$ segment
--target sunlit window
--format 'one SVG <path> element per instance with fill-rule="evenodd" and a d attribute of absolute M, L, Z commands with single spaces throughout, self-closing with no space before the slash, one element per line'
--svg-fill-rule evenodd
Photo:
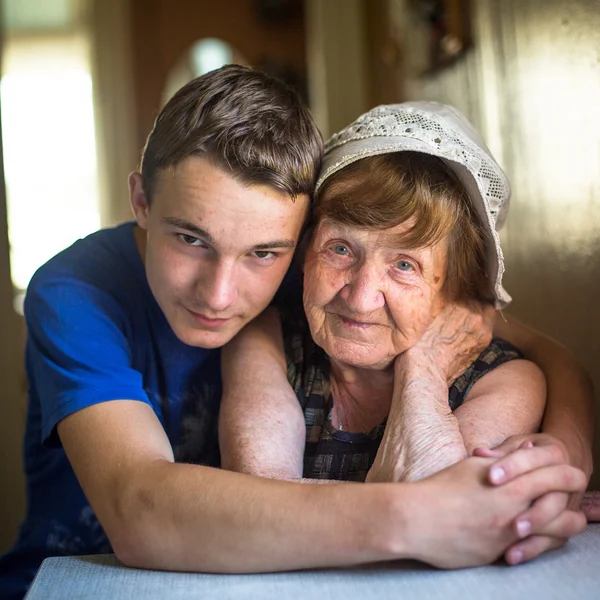
<path fill-rule="evenodd" d="M 199 76 L 221 67 L 224 65 L 234 62 L 234 54 L 230 45 L 216 38 L 205 38 L 195 43 L 190 52 L 192 65 L 194 70 L 194 76 Z"/>
<path fill-rule="evenodd" d="M 99 228 L 100 222 L 91 75 L 86 39 L 78 34 L 5 38 L 0 87 L 5 170 L 12 278 L 15 290 L 24 290 L 36 269 L 54 255 L 80 238 Z"/>
<path fill-rule="evenodd" d="M 234 48 L 226 42 L 217 38 L 204 38 L 195 42 L 185 53 L 170 70 L 167 77 L 163 99 L 165 103 L 184 85 L 192 79 L 228 64 L 247 64 L 246 59 Z"/>

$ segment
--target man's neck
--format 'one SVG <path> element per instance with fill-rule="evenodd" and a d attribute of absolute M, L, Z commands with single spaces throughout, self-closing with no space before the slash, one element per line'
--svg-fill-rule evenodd
<path fill-rule="evenodd" d="M 141 260 L 145 265 L 146 243 L 146 231 L 137 225 L 134 225 L 133 230 L 134 240 L 140 256 Z"/>

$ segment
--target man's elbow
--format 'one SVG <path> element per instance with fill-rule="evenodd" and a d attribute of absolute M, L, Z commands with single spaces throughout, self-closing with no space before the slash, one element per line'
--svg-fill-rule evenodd
<path fill-rule="evenodd" d="M 147 478 L 137 475 L 125 483 L 114 496 L 110 510 L 105 512 L 103 524 L 114 553 L 121 562 L 127 566 L 148 569 L 154 568 L 161 569 L 167 568 L 162 563 L 169 555 L 166 546 L 169 542 L 164 534 L 167 528 L 163 521 L 165 515 L 161 515 L 159 499 L 157 493 L 160 487 L 155 484 L 148 486 L 145 482 Z"/>

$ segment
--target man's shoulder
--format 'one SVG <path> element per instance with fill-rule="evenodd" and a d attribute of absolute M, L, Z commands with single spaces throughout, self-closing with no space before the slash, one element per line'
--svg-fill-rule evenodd
<path fill-rule="evenodd" d="M 136 281 L 143 286 L 145 282 L 144 268 L 133 237 L 133 223 L 125 223 L 118 226 L 101 230 L 79 240 L 55 256 L 37 270 L 28 286 L 27 297 L 57 289 L 62 295 L 73 286 L 94 288 L 112 295 L 117 294 L 131 294 Z"/>
<path fill-rule="evenodd" d="M 24 306 L 27 323 L 52 317 L 65 322 L 94 313 L 110 314 L 114 318 L 124 319 L 129 312 L 128 307 L 140 304 L 146 296 L 151 295 L 146 279 L 144 268 L 133 237 L 133 223 L 126 223 L 116 227 L 101 230 L 77 241 L 38 269 L 28 286 Z"/>
<path fill-rule="evenodd" d="M 133 237 L 133 223 L 125 223 L 115 227 L 102 229 L 83 238 L 78 240 L 52 258 L 38 269 L 32 280 L 33 284 L 50 277 L 70 276 L 85 279 L 95 275 L 101 274 L 104 269 L 114 269 L 125 263 L 132 263 L 134 259 L 141 260 L 134 253 L 136 249 Z"/>

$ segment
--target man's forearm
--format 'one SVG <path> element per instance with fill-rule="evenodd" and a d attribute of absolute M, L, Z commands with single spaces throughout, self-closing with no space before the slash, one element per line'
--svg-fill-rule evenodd
<path fill-rule="evenodd" d="M 546 377 L 548 394 L 547 403 L 541 430 L 558 438 L 566 446 L 570 463 L 582 469 L 589 476 L 593 469 L 592 452 L 595 426 L 594 391 L 590 378 L 568 350 L 556 342 L 527 327 L 515 319 L 510 317 L 507 323 L 497 318 L 494 332 L 520 349 L 528 359 L 536 363 L 541 369 Z"/>
<path fill-rule="evenodd" d="M 121 523 L 109 535 L 117 555 L 125 564 L 136 567 L 180 571 L 245 573 L 360 564 L 367 562 L 407 558 L 417 559 L 446 568 L 477 566 L 496 560 L 517 538 L 512 523 L 538 496 L 556 490 L 573 491 L 583 489 L 584 475 L 571 466 L 559 465 L 540 469 L 504 486 L 494 487 L 486 484 L 486 473 L 493 460 L 469 458 L 433 476 L 415 483 L 317 486 L 281 482 L 203 467 L 158 461 L 134 477 L 135 481 L 120 498 Z"/>
<path fill-rule="evenodd" d="M 404 557 L 404 515 L 396 498 L 404 492 L 392 486 L 301 485 L 255 477 L 204 467 L 158 461 L 127 486 L 120 508 L 122 520 L 118 531 L 108 532 L 116 554 L 124 563 L 135 567 L 182 571 L 219 572 L 254 572 L 356 564 Z"/>
<path fill-rule="evenodd" d="M 561 361 L 557 355 L 543 356 L 541 352 L 534 359 L 545 373 L 547 379 L 548 393 L 547 404 L 541 428 L 543 432 L 553 435 L 563 442 L 569 455 L 569 462 L 583 470 L 589 478 L 593 469 L 592 451 L 595 429 L 594 390 L 589 376 L 574 360 L 571 354 L 566 349 L 560 348 L 564 353 L 564 357 Z M 560 374 L 558 371 L 560 363 Z"/>

